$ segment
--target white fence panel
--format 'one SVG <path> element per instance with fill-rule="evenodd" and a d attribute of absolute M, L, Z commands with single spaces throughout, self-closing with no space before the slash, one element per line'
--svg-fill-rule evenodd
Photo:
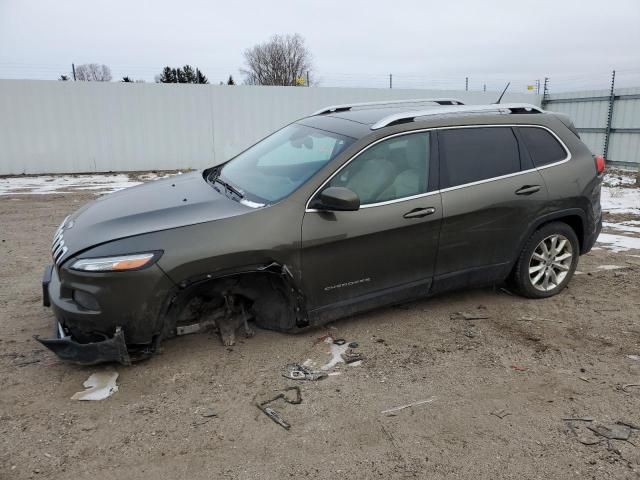
<path fill-rule="evenodd" d="M 542 104 L 546 110 L 569 114 L 576 126 L 582 139 L 594 154 L 602 154 L 604 149 L 610 101 L 610 90 L 571 92 L 548 96 L 548 103 Z M 613 112 L 607 157 L 608 161 L 632 164 L 640 164 L 640 88 L 614 89 Z"/>
<path fill-rule="evenodd" d="M 271 132 L 324 106 L 352 102 L 435 97 L 455 97 L 468 104 L 493 103 L 496 99 L 497 93 L 455 91 L 241 86 L 68 82 L 25 80 L 0 80 L 0 174 L 66 173 L 201 168 L 222 162 Z M 540 97 L 530 94 L 508 94 L 503 101 L 540 104 Z"/>

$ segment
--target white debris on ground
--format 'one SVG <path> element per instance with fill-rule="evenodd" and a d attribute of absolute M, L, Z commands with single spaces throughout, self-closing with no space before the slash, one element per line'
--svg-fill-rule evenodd
<path fill-rule="evenodd" d="M 316 343 L 309 353 L 311 357 L 302 363 L 304 367 L 325 372 L 329 372 L 340 364 L 346 364 L 351 367 L 362 365 L 362 360 L 351 359 L 348 363 L 345 360 L 345 354 L 353 350 L 349 347 L 350 343 L 348 340 L 341 344 L 336 344 L 331 336 L 327 336 L 321 341 Z M 329 376 L 338 375 L 339 372 L 328 373 Z M 327 356 L 329 357 L 327 361 Z"/>
<path fill-rule="evenodd" d="M 169 176 L 150 172 L 136 175 L 135 179 L 126 174 L 101 174 L 79 175 L 47 175 L 4 177 L 0 178 L 0 195 L 28 195 L 61 194 L 92 192 L 98 195 L 114 192 L 150 181 Z"/>
<path fill-rule="evenodd" d="M 331 359 L 326 364 L 321 367 L 321 370 L 325 371 L 333 368 L 339 363 L 344 363 L 342 356 L 347 350 L 349 348 L 347 343 L 340 345 L 334 344 L 332 338 L 328 337 L 324 342 L 330 344 L 330 349 Z"/>
<path fill-rule="evenodd" d="M 86 390 L 74 394 L 70 399 L 75 400 L 88 401 L 93 400 L 102 400 L 110 396 L 118 391 L 118 386 L 115 384 L 118 377 L 118 372 L 111 370 L 93 373 L 83 384 Z"/>

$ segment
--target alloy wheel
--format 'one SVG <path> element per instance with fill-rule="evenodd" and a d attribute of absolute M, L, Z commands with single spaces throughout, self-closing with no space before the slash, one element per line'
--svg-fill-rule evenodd
<path fill-rule="evenodd" d="M 562 283 L 570 271 L 573 259 L 573 251 L 570 240 L 561 234 L 554 234 L 543 239 L 535 248 L 529 262 L 529 278 L 533 286 L 537 289 L 541 291 L 547 292 L 552 290 Z"/>

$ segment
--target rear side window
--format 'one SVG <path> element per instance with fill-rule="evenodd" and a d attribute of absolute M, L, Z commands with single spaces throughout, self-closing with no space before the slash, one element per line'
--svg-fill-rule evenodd
<path fill-rule="evenodd" d="M 567 153 L 560 143 L 550 132 L 542 128 L 528 127 L 519 127 L 519 131 L 523 139 L 535 166 L 538 167 L 563 160 L 567 158 Z"/>
<path fill-rule="evenodd" d="M 441 172 L 441 188 L 451 187 L 488 179 L 520 171 L 520 159 L 518 143 L 511 127 L 482 127 L 480 128 L 464 128 L 438 131 Z"/>

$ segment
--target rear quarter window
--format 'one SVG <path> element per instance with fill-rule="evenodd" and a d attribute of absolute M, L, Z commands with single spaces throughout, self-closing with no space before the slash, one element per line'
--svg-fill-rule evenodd
<path fill-rule="evenodd" d="M 529 153 L 535 166 L 539 167 L 560 161 L 566 159 L 568 155 L 565 149 L 551 133 L 545 129 L 534 127 L 518 127 L 519 131 Z"/>
<path fill-rule="evenodd" d="M 447 188 L 502 176 L 520 171 L 520 159 L 518 143 L 514 133 L 511 127 L 482 127 L 478 128 L 463 128 L 438 131 L 438 142 L 441 161 L 441 188 Z"/>

